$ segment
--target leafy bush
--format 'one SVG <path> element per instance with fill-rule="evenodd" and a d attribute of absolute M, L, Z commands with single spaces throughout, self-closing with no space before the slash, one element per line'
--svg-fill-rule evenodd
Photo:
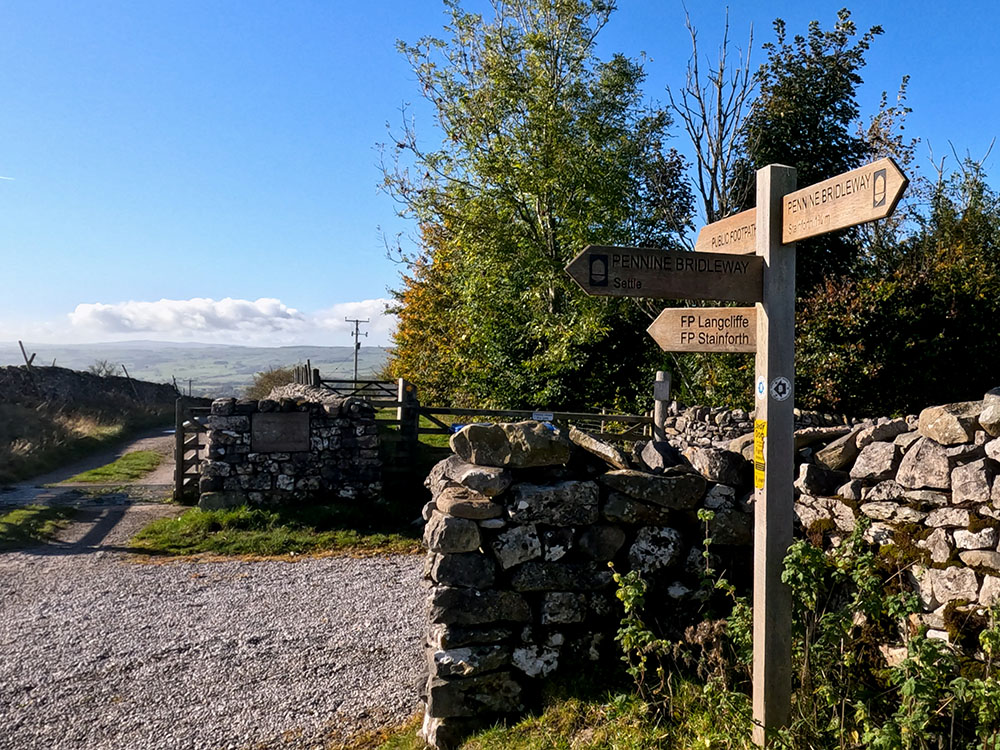
<path fill-rule="evenodd" d="M 244 398 L 255 400 L 266 399 L 274 388 L 294 382 L 294 367 L 278 367 L 254 374 L 252 384 L 244 390 Z"/>

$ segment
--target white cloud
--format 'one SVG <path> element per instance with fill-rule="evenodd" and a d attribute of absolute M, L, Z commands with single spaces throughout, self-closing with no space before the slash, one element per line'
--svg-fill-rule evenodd
<path fill-rule="evenodd" d="M 74 338 L 93 337 L 118 340 L 134 338 L 273 346 L 297 344 L 332 345 L 350 345 L 353 325 L 344 318 L 358 318 L 371 321 L 362 325 L 360 330 L 370 332 L 363 345 L 389 346 L 391 333 L 395 326 L 395 316 L 385 314 L 386 299 L 341 303 L 313 313 L 304 313 L 273 298 L 261 298 L 256 300 L 193 298 L 186 300 L 132 301 L 109 304 L 101 303 L 79 304 L 68 316 Z"/>

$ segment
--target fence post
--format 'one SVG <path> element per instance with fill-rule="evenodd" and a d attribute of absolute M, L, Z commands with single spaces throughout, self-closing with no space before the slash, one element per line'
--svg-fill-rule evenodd
<path fill-rule="evenodd" d="M 410 449 L 415 449 L 418 438 L 419 414 L 416 387 L 401 377 L 397 382 L 397 418 L 400 423 L 400 432 L 401 436 Z"/>
<path fill-rule="evenodd" d="M 184 429 L 183 425 L 184 419 L 184 396 L 177 398 L 175 405 L 175 462 L 174 485 L 174 493 L 173 498 L 175 502 L 181 502 L 183 498 L 184 460 Z"/>
<path fill-rule="evenodd" d="M 317 388 L 321 386 L 321 380 L 320 371 L 317 367 L 312 370 L 312 385 Z"/>
<path fill-rule="evenodd" d="M 671 373 L 663 371 L 657 371 L 654 386 L 654 413 L 653 440 L 662 442 L 666 440 L 665 424 L 668 413 L 668 407 L 671 397 Z"/>

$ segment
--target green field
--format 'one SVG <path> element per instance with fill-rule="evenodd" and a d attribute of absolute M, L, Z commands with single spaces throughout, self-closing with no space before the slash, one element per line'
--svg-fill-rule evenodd
<path fill-rule="evenodd" d="M 186 394 L 190 384 L 193 395 L 212 397 L 241 395 L 241 390 L 250 384 L 255 373 L 275 368 L 310 362 L 326 378 L 353 378 L 354 350 L 352 346 L 324 347 L 319 346 L 251 347 L 199 344 L 179 344 L 155 342 L 128 342 L 76 345 L 35 344 L 25 342 L 26 350 L 36 354 L 36 365 L 51 365 L 54 361 L 59 366 L 83 371 L 100 360 L 125 365 L 131 377 L 157 383 L 172 383 L 175 379 L 179 388 Z M 371 377 L 385 366 L 388 354 L 387 348 L 362 346 L 359 352 L 359 378 Z M 23 359 L 17 343 L 0 343 L 0 366 L 23 364 Z"/>

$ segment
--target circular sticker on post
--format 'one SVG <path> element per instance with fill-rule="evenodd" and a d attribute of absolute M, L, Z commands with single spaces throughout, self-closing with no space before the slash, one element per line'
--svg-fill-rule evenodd
<path fill-rule="evenodd" d="M 763 399 L 766 395 L 766 382 L 763 374 L 757 378 L 755 390 L 757 399 Z"/>
<path fill-rule="evenodd" d="M 791 394 L 791 385 L 789 380 L 782 376 L 773 379 L 770 385 L 770 393 L 773 398 L 778 401 L 785 401 Z"/>

